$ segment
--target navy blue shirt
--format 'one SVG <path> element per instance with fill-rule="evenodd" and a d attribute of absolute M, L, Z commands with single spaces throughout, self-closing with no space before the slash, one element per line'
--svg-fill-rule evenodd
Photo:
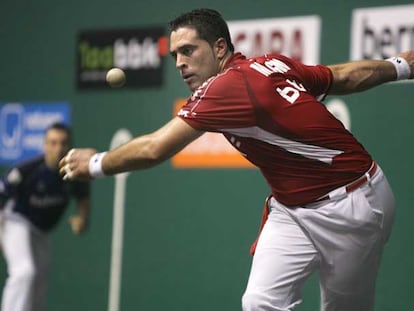
<path fill-rule="evenodd" d="M 86 182 L 64 181 L 57 170 L 53 170 L 47 167 L 43 155 L 20 164 L 8 171 L 2 178 L 0 182 L 0 193 L 1 205 L 11 204 L 13 211 L 21 214 L 33 223 L 35 226 L 44 231 L 49 231 L 56 225 L 68 205 L 71 195 L 79 199 L 88 198 L 90 191 L 90 183 Z"/>

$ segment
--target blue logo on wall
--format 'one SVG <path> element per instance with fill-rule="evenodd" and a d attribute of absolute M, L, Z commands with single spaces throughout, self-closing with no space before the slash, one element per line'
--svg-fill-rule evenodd
<path fill-rule="evenodd" d="M 66 103 L 58 102 L 56 103 L 10 103 L 0 104 L 0 165 L 10 165 L 40 154 L 43 152 L 43 139 L 45 129 L 54 122 L 61 122 L 66 124 L 70 124 L 70 106 Z"/>

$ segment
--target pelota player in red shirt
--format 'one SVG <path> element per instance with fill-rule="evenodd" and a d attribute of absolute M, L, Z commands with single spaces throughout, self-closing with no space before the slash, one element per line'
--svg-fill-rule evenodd
<path fill-rule="evenodd" d="M 112 151 L 97 153 L 95 149 L 72 149 L 61 162 L 61 174 L 67 179 L 88 179 L 151 167 L 167 159 L 207 131 L 223 133 L 230 143 L 261 170 L 271 189 L 271 196 L 267 201 L 266 220 L 257 244 L 247 287 L 242 302 L 244 311 L 293 310 L 301 301 L 301 288 L 310 275 L 318 269 L 320 278 L 322 311 L 374 311 L 375 282 L 383 247 L 391 231 L 394 214 L 394 197 L 384 174 L 364 148 L 319 101 L 327 94 L 345 94 L 362 91 L 389 81 L 400 79 L 412 79 L 414 75 L 414 51 L 409 51 L 387 60 L 370 60 L 327 66 L 307 66 L 282 55 L 269 55 L 248 59 L 234 51 L 227 26 L 218 12 L 206 9 L 200 9 L 183 14 L 171 22 L 170 52 L 183 79 L 194 93 L 174 119 L 153 133 L 141 136 Z"/>

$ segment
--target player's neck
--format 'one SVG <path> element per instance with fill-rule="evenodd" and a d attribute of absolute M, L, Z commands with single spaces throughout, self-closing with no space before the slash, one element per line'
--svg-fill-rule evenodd
<path fill-rule="evenodd" d="M 229 51 L 221 60 L 219 64 L 220 72 L 222 72 L 224 70 L 229 59 L 232 57 L 233 53 Z"/>

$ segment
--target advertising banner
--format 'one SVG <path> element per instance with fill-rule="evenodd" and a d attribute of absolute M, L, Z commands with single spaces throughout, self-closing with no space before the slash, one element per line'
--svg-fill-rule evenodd
<path fill-rule="evenodd" d="M 310 65 L 319 63 L 321 22 L 320 17 L 316 15 L 299 16 L 279 18 L 259 19 L 252 20 L 230 21 L 228 24 L 235 50 L 241 52 L 248 57 L 260 56 L 264 54 L 277 53 L 288 56 Z"/>
<path fill-rule="evenodd" d="M 79 89 L 96 88 L 107 88 L 109 87 L 105 80 L 107 71 L 114 67 L 120 68 L 125 72 L 127 79 L 126 83 L 124 87 L 145 87 L 160 86 L 163 81 L 163 62 L 164 57 L 168 52 L 168 40 L 164 34 L 165 30 L 161 27 L 152 27 L 150 28 L 122 29 L 106 30 L 82 31 L 78 34 L 77 45 L 77 84 Z"/>
<path fill-rule="evenodd" d="M 350 54 L 352 60 L 369 59 L 385 59 L 397 55 L 399 52 L 414 49 L 414 4 L 409 5 L 401 5 L 381 7 L 360 8 L 353 10 L 351 29 L 351 49 Z"/>
<path fill-rule="evenodd" d="M 71 120 L 70 108 L 69 104 L 61 102 L 45 103 L 29 103 L 0 103 L 0 165 L 10 165 L 40 154 L 43 152 L 44 131 L 51 124 L 57 122 L 61 122 L 66 124 L 70 124 Z"/>

